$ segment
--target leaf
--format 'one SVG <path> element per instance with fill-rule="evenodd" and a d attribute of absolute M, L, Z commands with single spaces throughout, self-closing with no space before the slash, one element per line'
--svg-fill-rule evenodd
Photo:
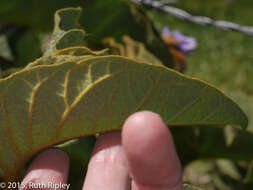
<path fill-rule="evenodd" d="M 109 36 L 119 40 L 126 34 L 133 37 L 134 39 L 145 43 L 146 47 L 165 64 L 170 67 L 173 67 L 173 60 L 165 45 L 153 29 L 151 20 L 142 12 L 127 1 L 121 0 L 106 0 L 108 1 L 100 0 L 87 0 L 83 1 L 79 0 L 54 0 L 53 4 L 51 0 L 38 1 L 30 0 L 2 0 L 0 10 L 0 22 L 6 23 L 8 22 L 28 26 L 33 29 L 39 29 L 48 31 L 53 25 L 52 19 L 54 12 L 58 9 L 66 7 L 75 7 L 80 6 L 84 9 L 85 13 L 80 19 L 81 25 L 85 26 L 86 31 L 91 34 L 86 40 L 90 42 L 100 43 L 102 39 Z"/>
<path fill-rule="evenodd" d="M 247 125 L 247 117 L 237 105 L 217 89 L 199 80 L 187 77 L 163 66 L 138 62 L 119 56 L 97 56 L 80 61 L 67 61 L 56 64 L 34 66 L 16 73 L 0 81 L 0 176 L 6 180 L 15 180 L 24 164 L 32 155 L 45 148 L 79 137 L 116 130 L 120 130 L 125 119 L 131 114 L 140 110 L 150 110 L 159 114 L 169 126 L 194 125 L 212 125 L 221 126 L 229 124 L 239 125 L 244 129 Z"/>
<path fill-rule="evenodd" d="M 237 134 L 235 133 L 237 132 L 235 128 L 233 126 L 229 126 L 229 125 L 225 127 L 224 130 L 224 135 L 227 147 L 228 146 L 230 146 L 233 142 L 235 139 Z"/>
<path fill-rule="evenodd" d="M 246 176 L 244 182 L 246 183 L 253 184 L 253 162 L 251 161 L 248 167 Z"/>
<path fill-rule="evenodd" d="M 0 35 L 0 57 L 1 57 L 9 61 L 13 61 L 13 59 L 14 59 L 12 54 L 11 51 L 11 50 L 8 44 L 7 37 L 3 35 Z"/>
<path fill-rule="evenodd" d="M 35 59 L 40 57 L 42 53 L 40 47 L 36 45 L 40 43 L 39 34 L 40 34 L 39 31 L 27 30 L 24 34 L 20 34 L 20 39 L 16 42 L 15 49 L 17 53 L 17 57 L 15 63 L 15 67 L 22 67 L 26 66 L 26 64 L 34 60 Z"/>
<path fill-rule="evenodd" d="M 184 183 L 184 190 L 204 190 L 202 189 L 187 183 Z"/>
<path fill-rule="evenodd" d="M 80 6 L 80 4 L 84 5 L 85 3 L 79 0 L 71 0 L 73 1 L 65 0 L 55 0 L 52 4 L 51 0 L 38 1 L 30 0 L 13 0 L 11 1 L 7 0 L 3 0 L 1 1 L 0 14 L 0 22 L 7 23 L 7 22 L 12 23 L 16 23 L 20 25 L 28 25 L 33 27 L 34 28 L 46 29 L 52 26 L 54 22 L 50 22 L 53 15 L 56 10 L 61 8 L 73 6 Z"/>
<path fill-rule="evenodd" d="M 228 146 L 226 140 L 224 136 L 224 128 L 218 128 L 210 126 L 203 127 L 203 126 L 192 127 L 186 126 L 180 127 L 172 127 L 171 130 L 173 137 L 175 145 L 177 148 L 177 152 L 184 165 L 196 159 L 216 159 L 223 158 L 235 161 L 239 161 L 242 160 L 247 161 L 251 161 L 253 157 L 253 151 L 251 147 L 253 146 L 253 133 L 246 130 L 237 129 L 235 138 L 233 141 L 233 143 Z M 199 130 L 197 135 L 194 133 L 196 128 Z"/>
<path fill-rule="evenodd" d="M 49 55 L 56 51 L 57 50 L 59 50 L 70 47 L 86 45 L 84 43 L 84 38 L 85 34 L 84 30 L 80 29 L 78 29 L 79 25 L 78 23 L 80 16 L 81 12 L 81 8 L 64 8 L 66 9 L 61 9 L 55 12 L 55 25 L 54 30 L 52 35 L 52 39 L 45 53 L 45 55 Z"/>
<path fill-rule="evenodd" d="M 29 63 L 26 68 L 29 68 L 38 65 L 43 65 L 58 64 L 62 62 L 69 61 L 80 61 L 86 59 L 91 58 L 95 56 L 106 55 L 107 53 L 107 49 L 106 49 L 99 51 L 92 51 L 85 47 L 70 47 L 72 48 L 67 48 L 59 51 L 52 55 L 46 56 L 44 56 L 38 59 L 33 62 Z"/>
<path fill-rule="evenodd" d="M 229 190 L 234 189 L 230 187 L 236 187 L 236 189 L 252 189 L 250 188 L 245 188 L 245 184 L 241 179 L 242 168 L 240 168 L 240 173 L 238 167 L 236 163 L 229 160 L 223 159 L 203 159 L 201 160 L 196 160 L 188 164 L 184 167 L 183 175 L 183 179 L 188 182 L 192 184 L 195 184 L 200 187 L 206 189 L 225 189 Z"/>
<path fill-rule="evenodd" d="M 218 168 L 223 175 L 226 175 L 234 179 L 240 181 L 242 177 L 236 166 L 236 164 L 230 160 L 224 159 L 218 159 L 216 162 L 216 164 Z"/>

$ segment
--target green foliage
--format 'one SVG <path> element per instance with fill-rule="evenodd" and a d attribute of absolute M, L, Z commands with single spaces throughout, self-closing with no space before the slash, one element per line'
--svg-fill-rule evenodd
<path fill-rule="evenodd" d="M 21 36 L 16 45 L 16 51 L 18 54 L 18 60 L 14 60 L 16 61 L 15 66 L 18 67 L 23 67 L 29 62 L 37 58 L 41 55 L 41 51 L 39 46 L 37 45 L 41 42 L 40 41 L 39 37 L 36 31 L 32 30 L 28 30 Z"/>
<path fill-rule="evenodd" d="M 217 89 L 199 80 L 190 78 L 171 70 L 160 64 L 145 63 L 118 56 L 103 56 L 104 51 L 94 52 L 84 47 L 72 47 L 77 44 L 70 43 L 71 48 L 57 50 L 57 44 L 67 43 L 73 39 L 66 38 L 66 33 L 71 33 L 74 27 L 71 22 L 60 21 L 67 15 L 72 20 L 76 17 L 78 9 L 62 9 L 55 14 L 59 19 L 56 23 L 60 27 L 56 27 L 50 47 L 53 54 L 44 56 L 24 69 L 0 81 L 0 109 L 1 133 L 0 175 L 6 180 L 15 179 L 26 161 L 33 155 L 42 149 L 74 138 L 120 129 L 127 116 L 139 110 L 151 110 L 158 113 L 169 126 L 202 125 L 210 125 L 223 126 L 231 123 L 245 128 L 247 124 L 247 117 L 236 104 Z M 68 30 L 62 32 L 62 28 Z"/>
<path fill-rule="evenodd" d="M 107 0 L 109 1 L 99 0 L 94 1 L 92 0 L 71 0 L 73 1 L 65 0 L 61 0 L 51 1 L 47 0 L 43 1 L 29 0 L 28 1 L 20 0 L 9 1 L 4 0 L 0 9 L 0 22 L 8 22 L 15 23 L 19 25 L 25 25 L 30 31 L 37 31 L 37 37 L 45 36 L 45 32 L 50 32 L 53 25 L 52 18 L 55 11 L 60 8 L 81 6 L 86 11 L 80 18 L 80 22 L 83 27 L 84 25 L 87 32 L 86 42 L 91 46 L 100 49 L 103 38 L 112 37 L 120 41 L 123 35 L 128 35 L 145 44 L 146 48 L 156 56 L 166 65 L 170 67 L 173 67 L 171 56 L 154 28 L 152 23 L 145 14 L 139 9 L 123 0 Z M 40 43 L 38 41 L 34 41 L 31 47 L 26 47 L 26 51 L 34 52 L 34 46 L 40 47 Z M 18 55 L 22 58 L 18 64 L 23 65 L 27 64 L 23 58 L 24 54 L 26 53 L 21 50 Z M 75 31 L 81 36 L 83 36 L 82 32 Z M 16 35 L 22 35 L 18 30 Z M 35 58 L 33 57 L 27 62 L 30 62 Z M 73 23 L 76 23 L 76 16 L 75 18 Z M 40 55 L 36 54 L 38 59 Z M 43 42 L 43 38 L 40 40 Z M 76 37 L 75 35 L 71 37 Z"/>
<path fill-rule="evenodd" d="M 4 58 L 8 60 L 13 60 L 13 57 L 10 49 L 8 44 L 6 36 L 2 35 L 0 35 L 0 57 Z"/>
<path fill-rule="evenodd" d="M 203 190 L 190 184 L 184 184 L 184 190 Z"/>
<path fill-rule="evenodd" d="M 0 14 L 1 22 L 5 22 L 16 23 L 22 24 L 29 25 L 35 28 L 46 29 L 53 26 L 53 22 L 52 18 L 54 14 L 54 13 L 57 9 L 72 6 L 80 6 L 80 2 L 83 6 L 83 3 L 79 0 L 72 0 L 71 2 L 67 0 L 56 0 L 52 2 L 51 0 L 38 1 L 34 0 L 10 0 L 12 1 L 7 0 L 3 0 L 1 1 Z"/>
<path fill-rule="evenodd" d="M 0 129 L 0 157 L 6 156 L 4 162 L 0 161 L 0 176 L 18 176 L 18 169 L 22 169 L 25 162 L 40 150 L 67 140 L 109 130 L 120 130 L 120 123 L 131 113 L 138 110 L 131 107 L 143 101 L 143 105 L 140 109 L 151 109 L 160 113 L 171 128 L 179 156 L 185 168 L 191 172 L 197 170 L 192 165 L 192 161 L 202 159 L 203 163 L 197 166 L 203 168 L 211 165 L 212 169 L 197 175 L 211 177 L 212 188 L 225 189 L 252 189 L 252 176 L 253 136 L 252 132 L 253 100 L 252 95 L 253 89 L 250 83 L 253 79 L 251 64 L 252 39 L 239 34 L 225 32 L 179 21 L 164 14 L 146 10 L 120 0 L 84 0 L 39 1 L 31 0 L 2 0 L 0 9 L 0 31 L 6 25 L 1 23 L 15 23 L 14 32 L 7 32 L 0 36 L 0 49 L 1 75 L 4 77 L 19 70 L 27 64 L 26 68 L 7 78 L 1 80 Z M 247 131 L 236 129 L 232 125 L 221 128 L 213 127 L 207 117 L 210 112 L 210 119 L 217 122 L 224 121 L 223 125 L 228 124 L 246 125 L 246 117 L 236 105 L 220 91 L 201 81 L 189 78 L 154 63 L 163 64 L 169 67 L 173 67 L 172 60 L 167 48 L 160 39 L 159 32 L 167 24 L 173 29 L 178 29 L 189 35 L 196 37 L 199 44 L 198 49 L 188 59 L 189 67 L 187 74 L 210 81 L 220 87 L 240 105 L 249 117 L 249 127 Z M 196 15 L 207 15 L 213 18 L 237 21 L 241 24 L 250 24 L 251 9 L 249 0 L 243 0 L 243 2 L 211 0 L 204 3 L 198 0 L 181 0 L 174 5 L 185 9 Z M 75 190 L 80 188 L 85 174 L 82 170 L 86 167 L 95 140 L 93 136 L 73 140 L 58 147 L 69 153 L 71 160 L 70 182 Z M 64 126 L 63 133 L 67 131 L 67 124 L 75 127 L 73 134 L 55 139 L 53 131 L 59 126 Z M 69 112 L 64 100 L 72 105 L 76 96 L 80 96 L 74 108 L 81 112 L 80 117 L 84 116 L 83 120 Z M 49 33 L 53 27 L 52 16 L 57 9 L 65 7 L 79 7 L 80 5 L 86 14 L 80 15 L 80 8 L 65 9 L 57 12 L 53 36 Z M 92 51 L 82 45 L 95 49 L 110 48 L 110 53 L 128 56 L 131 60 L 115 56 L 106 56 L 109 50 Z M 73 84 L 67 88 L 71 93 L 64 94 L 65 78 L 67 71 Z M 156 88 L 156 82 L 172 79 L 173 84 L 182 83 L 182 86 L 161 85 Z M 87 112 L 82 105 L 87 105 L 93 99 L 97 103 L 95 107 Z M 125 69 L 124 64 L 128 71 L 114 76 L 108 81 L 105 76 L 114 75 L 117 70 Z M 94 122 L 94 118 L 99 118 L 96 129 L 89 129 L 88 124 Z M 107 114 L 115 114 L 110 121 L 102 118 L 107 116 L 104 112 L 108 109 Z M 105 73 L 105 65 L 112 65 L 115 70 Z M 135 70 L 143 74 L 131 74 L 130 67 Z M 107 37 L 111 38 L 106 45 L 101 43 Z M 129 105 L 125 102 L 134 100 L 136 95 L 135 104 Z M 234 161 L 222 162 L 219 158 L 226 158 Z M 64 119 L 66 115 L 69 119 L 59 124 L 60 118 Z M 185 189 L 199 189 L 186 184 Z M 92 74 L 91 81 L 87 81 L 89 70 Z M 149 102 L 142 99 L 145 95 L 150 98 Z M 110 99 L 116 99 L 115 104 L 110 104 Z M 189 181 L 196 185 L 202 185 L 193 180 Z M 42 55 L 42 49 L 44 54 L 40 59 L 30 62 Z M 81 95 L 81 91 L 86 89 L 87 94 Z M 178 113 L 177 119 L 172 120 L 174 114 Z M 195 126 L 199 121 L 203 121 L 201 126 Z M 81 75 L 78 71 L 81 67 L 84 71 Z M 86 33 L 80 28 L 85 25 Z M 99 84 L 107 84 L 100 89 Z M 112 124 L 119 119 L 117 126 Z M 3 171 L 3 165 L 9 172 Z M 21 128 L 16 131 L 18 123 Z M 100 82 L 95 82 L 100 76 Z M 115 86 L 117 82 L 123 85 Z M 222 107 L 216 107 L 218 102 Z M 47 118 L 47 123 L 41 119 Z M 125 82 L 128 77 L 130 83 Z M 106 88 L 108 93 L 102 92 Z M 125 109 L 119 111 L 120 106 Z M 226 117 L 232 121 L 225 121 Z M 81 178 L 78 173 L 84 174 Z M 79 16 L 81 25 L 78 24 Z M 97 106 L 102 106 L 100 111 Z M 94 97 L 88 96 L 94 93 Z M 239 160 L 245 160 L 242 164 Z M 157 75 L 166 76 L 162 78 Z M 190 126 L 180 126 L 186 124 Z M 31 145 L 32 149 L 28 151 Z"/>

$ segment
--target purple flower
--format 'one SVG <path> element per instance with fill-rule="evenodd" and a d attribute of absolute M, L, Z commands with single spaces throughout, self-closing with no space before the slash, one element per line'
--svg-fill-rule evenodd
<path fill-rule="evenodd" d="M 167 44 L 168 45 L 172 45 L 176 46 L 179 50 L 180 51 L 186 56 L 188 56 L 190 52 L 194 50 L 197 46 L 197 41 L 192 37 L 184 36 L 180 31 L 176 30 L 175 30 L 172 32 L 170 31 L 168 27 L 164 27 L 162 31 L 162 36 L 164 39 L 167 38 L 172 39 L 167 41 L 173 42 L 175 43 Z"/>

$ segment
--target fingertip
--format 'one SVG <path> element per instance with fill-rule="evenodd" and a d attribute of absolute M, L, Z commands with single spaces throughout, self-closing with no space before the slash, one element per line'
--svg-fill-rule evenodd
<path fill-rule="evenodd" d="M 161 185 L 174 186 L 181 182 L 181 165 L 175 150 L 173 139 L 167 126 L 165 125 L 160 116 L 150 111 L 142 111 L 134 114 L 129 117 L 125 122 L 123 126 L 122 137 L 122 145 L 124 149 L 126 157 L 128 161 L 129 169 L 132 177 L 137 183 L 147 185 Z"/>
<path fill-rule="evenodd" d="M 96 189 L 108 189 L 112 190 L 125 189 L 129 189 L 128 187 L 130 183 L 128 176 L 128 172 L 126 164 L 126 160 L 121 146 L 121 132 L 109 132 L 103 134 L 99 136 L 97 141 L 90 161 L 88 166 L 88 170 L 86 176 L 83 187 L 83 189 L 87 190 Z"/>
<path fill-rule="evenodd" d="M 64 151 L 57 149 L 50 148 L 52 149 L 48 149 L 38 154 L 31 164 L 28 170 L 28 173 L 30 170 L 37 169 L 49 169 L 56 170 L 60 172 L 62 172 L 64 168 L 69 167 L 69 159 L 68 155 Z"/>
<path fill-rule="evenodd" d="M 26 185 L 26 190 L 27 189 L 32 189 L 28 187 L 27 188 L 28 185 L 37 184 L 42 184 L 47 185 L 49 181 L 55 184 L 64 183 L 68 182 L 67 181 L 69 166 L 69 159 L 68 155 L 64 152 L 60 150 L 56 149 L 48 149 L 38 154 L 31 164 L 27 171 L 22 183 Z"/>
<path fill-rule="evenodd" d="M 122 135 L 122 143 L 125 149 L 131 151 L 128 153 L 135 154 L 142 153 L 143 150 L 147 151 L 153 147 L 162 146 L 173 143 L 172 141 L 172 137 L 167 127 L 164 123 L 159 115 L 150 111 L 141 111 L 135 113 L 128 117 L 123 126 Z"/>

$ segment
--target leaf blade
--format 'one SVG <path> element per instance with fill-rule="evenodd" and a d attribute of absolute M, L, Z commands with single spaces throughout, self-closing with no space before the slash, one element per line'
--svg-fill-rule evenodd
<path fill-rule="evenodd" d="M 150 110 L 160 115 L 169 126 L 191 125 L 225 125 L 230 124 L 241 125 L 244 129 L 247 125 L 247 117 L 236 104 L 217 89 L 202 81 L 185 76 L 164 66 L 138 62 L 119 56 L 98 56 L 78 61 L 67 61 L 59 64 L 39 65 L 20 71 L 0 81 L 0 96 L 5 98 L 1 101 L 5 104 L 6 109 L 0 108 L 0 133 L 10 136 L 8 142 L 12 142 L 10 138 L 18 139 L 15 145 L 19 148 L 21 153 L 14 151 L 10 155 L 14 154 L 12 162 L 16 167 L 11 167 L 10 163 L 0 164 L 0 168 L 4 170 L 3 165 L 7 165 L 11 168 L 4 171 L 7 178 L 15 174 L 17 168 L 21 168 L 26 160 L 40 150 L 67 140 L 84 136 L 115 130 L 120 130 L 124 121 L 130 114 L 140 110 Z M 4 155 L 1 150 L 0 160 L 5 161 Z M 4 130 L 8 119 L 8 133 Z M 0 147 L 4 150 L 11 147 L 4 145 Z M 1 136 L 0 141 L 4 141 Z M 8 115 L 4 115 L 5 111 Z"/>

